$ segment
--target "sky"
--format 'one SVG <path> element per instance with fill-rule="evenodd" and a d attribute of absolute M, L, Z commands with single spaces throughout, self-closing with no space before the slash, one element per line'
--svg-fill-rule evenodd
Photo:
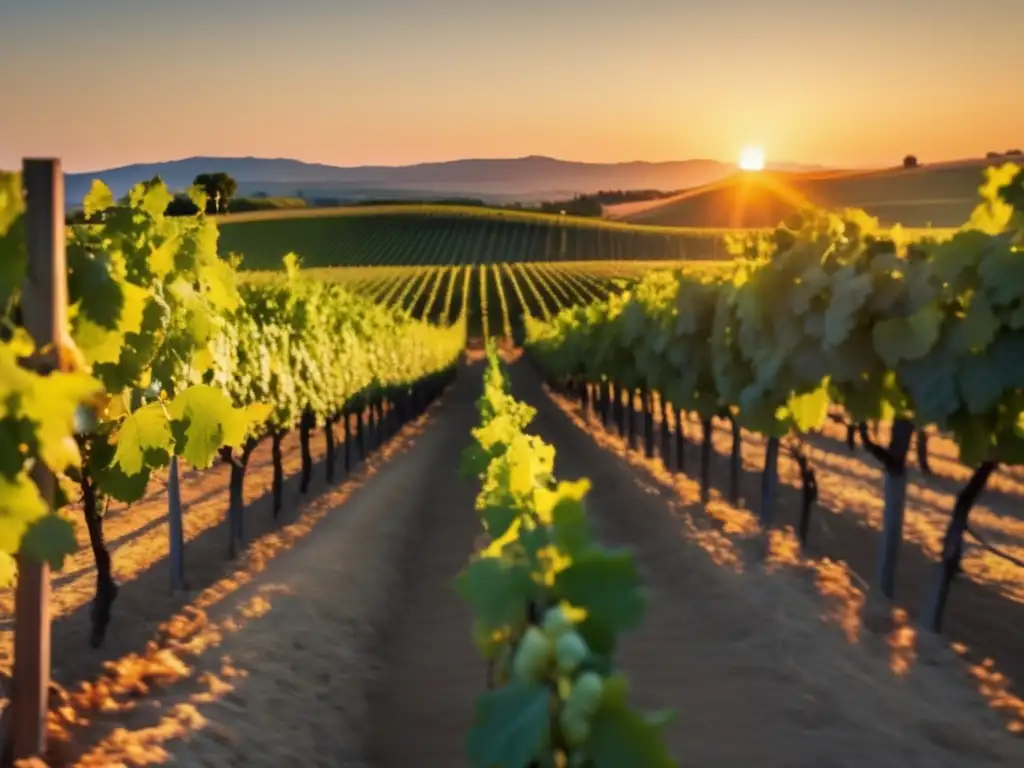
<path fill-rule="evenodd" d="M 744 145 L 760 145 L 771 160 L 845 166 L 894 165 L 911 152 L 924 162 L 971 157 L 1024 145 L 1024 102 L 1019 79 L 1024 69 L 1024 0 L 384 0 L 0 0 L 0 168 L 17 167 L 24 156 L 59 156 L 68 172 L 199 155 L 285 157 L 341 165 L 393 165 L 471 157 L 516 157 L 534 154 L 591 162 L 701 158 L 734 161 Z"/>

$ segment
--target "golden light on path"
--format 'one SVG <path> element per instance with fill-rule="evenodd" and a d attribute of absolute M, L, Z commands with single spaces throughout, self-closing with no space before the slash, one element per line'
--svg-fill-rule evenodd
<path fill-rule="evenodd" d="M 761 171 L 765 166 L 765 155 L 761 148 L 752 146 L 748 146 L 743 149 L 740 155 L 739 162 L 739 166 L 742 170 L 751 171 Z"/>

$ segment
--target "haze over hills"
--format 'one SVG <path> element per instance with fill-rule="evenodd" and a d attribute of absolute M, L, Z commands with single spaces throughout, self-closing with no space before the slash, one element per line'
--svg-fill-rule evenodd
<path fill-rule="evenodd" d="M 956 227 L 966 222 L 978 201 L 978 188 L 984 182 L 984 168 L 1021 160 L 1019 155 L 1007 154 L 999 156 L 932 163 L 913 168 L 894 168 L 864 171 L 845 171 L 734 173 L 702 186 L 692 188 L 662 199 L 626 203 L 605 207 L 605 217 L 631 223 L 683 227 L 771 227 L 807 204 L 824 209 L 860 208 L 889 225 L 897 223 L 913 227 Z"/>
<path fill-rule="evenodd" d="M 194 157 L 164 162 L 148 163 L 67 175 L 66 180 L 66 200 L 70 206 L 78 205 L 94 179 L 102 179 L 117 196 L 125 193 L 136 183 L 159 174 L 173 191 L 188 188 L 198 173 L 224 171 L 237 180 L 240 196 L 260 191 L 272 195 L 304 195 L 356 200 L 371 197 L 473 196 L 497 203 L 518 200 L 527 202 L 606 190 L 654 189 L 672 191 L 708 184 L 735 172 L 735 164 L 705 159 L 659 162 L 585 163 L 538 156 L 504 159 L 467 159 L 402 166 L 372 166 L 342 167 L 283 158 L 229 157 Z M 782 163 L 769 165 L 769 169 L 794 171 L 818 169 L 822 166 Z"/>

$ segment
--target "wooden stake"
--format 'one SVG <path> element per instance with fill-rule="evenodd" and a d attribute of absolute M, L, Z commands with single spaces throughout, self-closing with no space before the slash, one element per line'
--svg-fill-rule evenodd
<path fill-rule="evenodd" d="M 52 370 L 59 364 L 59 345 L 66 328 L 67 295 L 65 251 L 64 184 L 59 159 L 26 159 L 23 163 L 23 180 L 26 193 L 26 231 L 28 254 L 28 272 L 21 302 L 25 329 L 34 337 L 37 349 L 51 358 L 45 372 Z M 51 660 L 50 573 L 48 565 L 20 553 L 15 612 L 15 650 L 12 704 L 13 708 L 13 756 L 14 760 L 42 756 L 45 750 L 45 732 Z M 36 466 L 33 476 L 45 501 L 52 506 L 55 500 L 56 480 L 50 470 L 41 464 Z"/>

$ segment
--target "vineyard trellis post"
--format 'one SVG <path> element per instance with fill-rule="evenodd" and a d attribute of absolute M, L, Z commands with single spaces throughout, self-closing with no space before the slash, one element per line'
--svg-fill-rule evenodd
<path fill-rule="evenodd" d="M 67 296 L 64 203 L 64 182 L 59 159 L 24 159 L 23 164 L 23 181 L 26 197 L 26 236 L 28 252 L 27 276 L 21 302 L 24 326 L 34 339 L 38 351 L 46 355 L 41 373 L 49 373 L 59 365 L 60 345 L 66 330 Z M 50 602 L 50 569 L 48 564 L 20 554 L 15 609 L 15 652 L 12 696 L 12 757 L 16 760 L 43 755 L 45 748 L 45 730 L 50 678 L 51 646 Z M 45 502 L 52 507 L 55 500 L 56 477 L 40 462 L 33 470 L 33 477 Z"/>
<path fill-rule="evenodd" d="M 180 478 L 178 456 L 172 455 L 170 462 L 167 490 L 168 496 L 169 548 L 170 574 L 170 585 L 172 590 L 180 590 L 184 588 L 184 546 L 183 517 L 180 492 Z"/>

